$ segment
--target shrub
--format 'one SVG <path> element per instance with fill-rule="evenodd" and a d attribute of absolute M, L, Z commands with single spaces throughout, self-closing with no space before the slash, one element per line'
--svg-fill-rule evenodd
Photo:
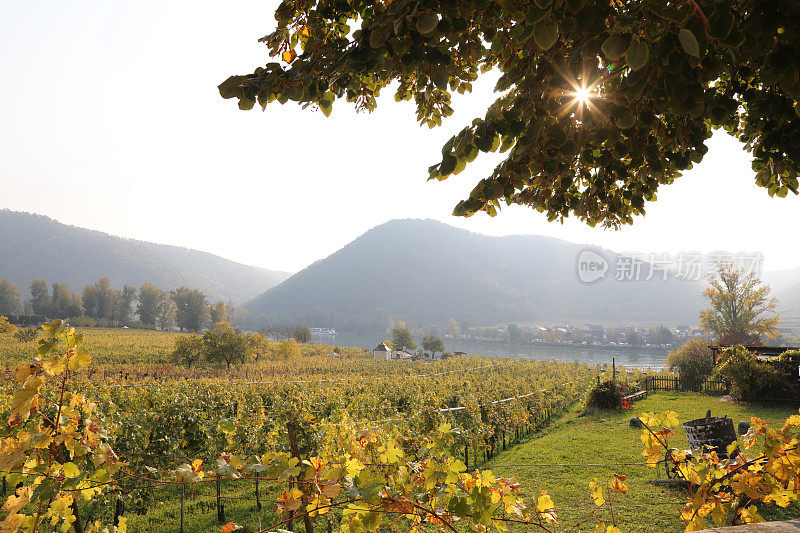
<path fill-rule="evenodd" d="M 281 360 L 285 360 L 298 358 L 302 356 L 302 352 L 298 343 L 293 339 L 281 342 L 274 354 L 276 359 Z"/>
<path fill-rule="evenodd" d="M 669 366 L 670 370 L 677 372 L 682 382 L 695 382 L 702 386 L 702 382 L 706 379 L 710 377 L 714 370 L 713 357 L 713 353 L 707 342 L 701 339 L 691 339 L 677 349 L 668 354 L 666 361 Z"/>
<path fill-rule="evenodd" d="M 797 381 L 798 366 L 796 362 L 790 362 L 789 357 L 774 362 L 760 361 L 749 351 L 740 345 L 723 350 L 722 355 L 723 361 L 714 372 L 714 376 L 728 380 L 731 384 L 731 394 L 734 398 L 745 401 L 776 400 L 791 398 L 796 398 L 800 392 Z"/>
<path fill-rule="evenodd" d="M 586 403 L 586 408 L 615 409 L 619 409 L 623 408 L 623 398 L 630 393 L 630 386 L 625 382 L 617 380 L 606 380 L 598 383 L 591 389 L 587 398 Z"/>

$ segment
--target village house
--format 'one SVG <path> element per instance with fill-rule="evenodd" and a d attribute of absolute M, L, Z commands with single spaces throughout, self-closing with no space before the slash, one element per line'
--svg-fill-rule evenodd
<path fill-rule="evenodd" d="M 603 325 L 591 324 L 586 323 L 581 330 L 588 335 L 596 339 L 607 339 L 605 328 Z"/>
<path fill-rule="evenodd" d="M 373 356 L 375 360 L 405 360 L 414 358 L 414 355 L 410 352 L 406 350 L 393 350 L 384 342 L 380 342 L 373 350 Z"/>
<path fill-rule="evenodd" d="M 373 351 L 373 355 L 374 359 L 379 360 L 386 360 L 391 359 L 391 355 L 392 351 L 389 347 L 385 342 L 380 342 Z"/>

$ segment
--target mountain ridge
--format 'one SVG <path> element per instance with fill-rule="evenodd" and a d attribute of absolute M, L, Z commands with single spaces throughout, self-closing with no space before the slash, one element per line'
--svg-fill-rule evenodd
<path fill-rule="evenodd" d="M 18 285 L 25 298 L 31 280 L 38 279 L 66 283 L 73 292 L 78 292 L 101 277 L 109 277 L 113 287 L 118 288 L 124 284 L 136 286 L 150 282 L 166 291 L 184 285 L 204 291 L 210 300 L 221 300 L 240 303 L 286 279 L 291 274 L 242 264 L 206 252 L 178 246 L 155 243 L 111 235 L 104 232 L 65 224 L 44 215 L 1 209 L 0 214 L 0 278 L 6 278 Z"/>
<path fill-rule="evenodd" d="M 619 255 L 599 247 L 573 243 L 550 237 L 527 235 L 492 237 L 474 233 L 432 220 L 402 219 L 391 221 L 371 229 L 326 258 L 319 260 L 246 304 L 245 308 L 268 319 L 307 323 L 320 326 L 359 327 L 379 320 L 379 315 L 406 317 L 413 322 L 422 325 L 447 323 L 448 318 L 467 319 L 474 325 L 490 325 L 509 322 L 599 320 L 618 322 L 695 323 L 701 304 L 700 287 L 688 282 L 616 282 L 612 266 Z M 585 249 L 607 258 L 609 270 L 604 279 L 592 284 L 580 283 L 577 272 L 578 257 Z M 631 312 L 619 312 L 625 307 Z"/>

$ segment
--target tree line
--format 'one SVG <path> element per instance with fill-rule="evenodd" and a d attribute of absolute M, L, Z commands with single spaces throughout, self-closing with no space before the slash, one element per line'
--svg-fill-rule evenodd
<path fill-rule="evenodd" d="M 109 278 L 103 277 L 94 284 L 86 286 L 80 294 L 71 292 L 65 283 L 53 283 L 51 287 L 45 279 L 34 280 L 30 286 L 30 299 L 23 300 L 18 286 L 5 279 L 0 279 L 0 315 L 11 317 L 38 317 L 40 322 L 50 318 L 68 318 L 77 326 L 123 326 L 148 328 L 169 331 L 176 327 L 182 331 L 199 331 L 210 325 L 230 320 L 230 306 L 220 301 L 210 304 L 202 291 L 184 286 L 170 291 L 163 290 L 147 282 L 138 287 L 125 285 L 120 289 L 113 289 Z"/>

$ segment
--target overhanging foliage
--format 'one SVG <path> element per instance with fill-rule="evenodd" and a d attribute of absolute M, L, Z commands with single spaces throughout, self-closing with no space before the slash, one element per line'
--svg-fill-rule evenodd
<path fill-rule="evenodd" d="M 290 100 L 319 107 L 327 116 L 335 100 L 343 98 L 362 109 L 373 110 L 380 90 L 397 80 L 396 100 L 415 100 L 418 120 L 432 128 L 452 113 L 450 94 L 467 92 L 480 74 L 495 68 L 502 74 L 496 88 L 500 94 L 482 118 L 477 118 L 443 146 L 441 162 L 430 167 L 430 178 L 441 180 L 458 173 L 481 152 L 500 151 L 508 155 L 453 211 L 466 217 L 482 210 L 493 216 L 501 204 L 523 204 L 544 212 L 552 220 L 574 215 L 592 225 L 618 226 L 645 212 L 645 201 L 655 200 L 657 190 L 703 159 L 713 129 L 723 128 L 744 143 L 752 154 L 757 183 L 778 197 L 797 192 L 800 166 L 800 84 L 798 78 L 800 4 L 794 0 L 539 0 L 532 1 L 444 0 L 400 0 L 379 2 L 352 0 L 284 0 L 276 11 L 277 29 L 262 40 L 283 63 L 271 62 L 247 75 L 231 76 L 218 87 L 223 98 L 237 98 L 241 109 Z"/>

